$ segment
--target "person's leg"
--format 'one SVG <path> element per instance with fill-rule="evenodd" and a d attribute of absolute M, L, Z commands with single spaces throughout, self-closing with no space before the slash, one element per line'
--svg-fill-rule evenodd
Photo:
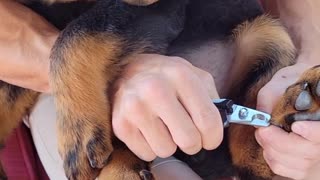
<path fill-rule="evenodd" d="M 42 95 L 39 100 L 31 114 L 28 122 L 30 127 L 34 143 L 41 161 L 50 179 L 55 180 L 61 180 L 66 179 L 63 168 L 62 161 L 58 153 L 57 144 L 56 127 L 55 123 L 56 119 L 56 115 L 52 96 Z M 151 164 L 152 171 L 155 177 L 160 180 L 162 179 L 165 180 L 169 179 L 180 180 L 200 180 L 201 178 L 196 174 L 184 163 L 172 157 L 164 159 L 157 159 Z"/>

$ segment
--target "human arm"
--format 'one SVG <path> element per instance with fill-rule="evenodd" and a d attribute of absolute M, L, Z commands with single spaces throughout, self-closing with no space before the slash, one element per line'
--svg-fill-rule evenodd
<path fill-rule="evenodd" d="M 0 3 L 0 16 L 2 17 L 0 21 L 0 80 L 19 86 L 43 92 L 49 92 L 50 90 L 48 83 L 49 61 L 49 57 L 51 49 L 58 35 L 58 30 L 51 25 L 44 19 L 29 9 L 18 3 L 10 0 L 2 0 Z"/>
<path fill-rule="evenodd" d="M 257 108 L 270 113 L 280 96 L 285 92 L 286 88 L 295 82 L 301 75 L 304 71 L 316 65 L 320 64 L 319 56 L 320 44 L 318 40 L 320 36 L 320 21 L 318 20 L 320 16 L 320 1 L 308 0 L 303 1 L 297 0 L 274 0 L 268 3 L 277 3 L 279 17 L 286 27 L 291 35 L 298 50 L 297 62 L 295 65 L 284 68 L 278 71 L 267 85 L 259 91 Z M 292 125 L 293 133 L 287 133 L 276 127 L 262 128 L 258 129 L 256 133 L 256 138 L 264 150 L 264 157 L 271 168 L 276 174 L 294 179 L 301 179 L 306 180 L 319 179 L 320 159 L 320 140 L 320 122 L 297 122 Z M 303 131 L 299 131 L 299 127 L 303 127 Z M 307 154 L 308 158 L 304 158 Z"/>

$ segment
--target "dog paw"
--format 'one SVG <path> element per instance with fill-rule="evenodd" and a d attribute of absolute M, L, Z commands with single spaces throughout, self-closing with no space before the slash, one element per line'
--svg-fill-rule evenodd
<path fill-rule="evenodd" d="M 58 131 L 59 139 L 59 151 L 63 159 L 65 172 L 68 178 L 74 180 L 82 180 L 93 179 L 97 177 L 99 172 L 108 162 L 109 157 L 113 149 L 111 142 L 111 137 L 106 133 L 108 128 L 109 128 L 106 124 L 97 122 L 94 125 L 92 124 L 78 121 L 71 126 L 60 126 Z"/>
<path fill-rule="evenodd" d="M 287 88 L 286 92 L 284 94 L 281 98 L 278 103 L 273 110 L 272 115 L 272 124 L 280 127 L 287 131 L 291 131 L 291 126 L 293 122 L 298 121 L 313 120 L 315 121 L 320 119 L 320 66 L 316 66 L 303 73 L 299 80 L 294 84 Z"/>
<path fill-rule="evenodd" d="M 154 178 L 151 172 L 149 167 L 149 163 L 143 161 L 138 158 L 131 152 L 126 148 L 118 148 L 120 149 L 115 149 L 111 156 L 110 161 L 103 169 L 100 174 L 98 178 L 100 180 L 128 180 L 126 179 L 135 180 L 154 180 Z"/>

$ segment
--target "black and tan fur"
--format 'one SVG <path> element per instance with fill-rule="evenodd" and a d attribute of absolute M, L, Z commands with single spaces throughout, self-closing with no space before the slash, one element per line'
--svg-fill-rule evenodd
<path fill-rule="evenodd" d="M 80 12 L 76 12 L 74 17 L 67 20 L 51 19 L 53 23 L 73 21 L 66 26 L 62 23 L 63 31 L 52 49 L 50 73 L 50 82 L 57 108 L 58 121 L 59 151 L 64 161 L 64 169 L 69 179 L 93 179 L 101 172 L 99 179 L 153 179 L 148 170 L 148 164 L 140 160 L 113 136 L 111 128 L 111 117 L 108 90 L 113 81 L 121 72 L 122 67 L 127 63 L 124 59 L 129 56 L 140 53 L 157 53 L 175 55 L 184 50 L 211 39 L 223 42 L 231 42 L 234 46 L 235 62 L 230 79 L 234 84 L 229 96 L 239 102 L 255 108 L 257 92 L 272 76 L 279 69 L 293 64 L 295 57 L 295 49 L 291 40 L 283 26 L 277 21 L 263 15 L 257 2 L 253 0 L 234 1 L 230 0 L 223 1 L 213 0 L 161 0 L 157 2 L 153 0 L 126 0 L 125 2 L 113 0 L 100 0 L 86 5 Z M 260 148 L 253 137 L 254 129 L 246 126 L 231 126 L 229 133 L 229 140 L 231 156 L 234 164 L 240 171 L 239 175 L 244 179 L 251 177 L 271 178 L 273 175 L 263 159 Z M 38 94 L 32 91 L 19 88 L 0 82 L 0 89 L 0 136 L 2 142 L 8 134 L 29 111 L 36 101 Z M 298 84 L 289 89 L 272 114 L 275 122 L 284 127 L 288 126 L 286 119 L 291 119 L 297 118 L 291 114 L 297 112 L 293 107 L 297 96 L 302 90 Z M 69 2 L 73 0 L 49 1 L 52 5 L 47 7 L 37 4 L 26 4 L 45 15 L 49 20 L 57 14 L 40 10 L 57 6 L 56 2 Z M 302 77 L 301 82 L 307 80 L 314 84 L 314 74 L 318 74 L 318 70 L 314 69 Z M 79 4 L 65 4 L 71 7 L 80 5 Z M 319 106 L 315 106 L 312 111 L 316 110 Z M 72 12 L 62 12 L 67 14 Z"/>

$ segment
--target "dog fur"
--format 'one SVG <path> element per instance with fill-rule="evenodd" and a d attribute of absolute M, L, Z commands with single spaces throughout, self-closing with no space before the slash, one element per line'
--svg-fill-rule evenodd
<path fill-rule="evenodd" d="M 153 0 L 128 0 L 124 1 L 106 0 L 79 2 L 72 2 L 68 0 L 54 1 L 48 0 L 49 5 L 44 5 L 38 2 L 24 2 L 28 6 L 42 15 L 59 28 L 63 30 L 53 48 L 51 55 L 50 82 L 57 107 L 59 151 L 64 161 L 64 168 L 68 179 L 94 179 L 101 172 L 99 179 L 152 179 L 148 164 L 140 160 L 113 136 L 111 128 L 110 98 L 108 92 L 110 86 L 126 64 L 125 57 L 140 53 L 156 53 L 172 55 L 177 55 L 210 39 L 225 42 L 231 42 L 234 46 L 235 58 L 231 73 L 232 91 L 228 96 L 237 102 L 254 108 L 258 91 L 262 86 L 268 82 L 276 71 L 284 67 L 294 64 L 296 50 L 288 34 L 279 21 L 264 15 L 257 1 L 253 0 L 242 0 L 238 1 L 230 0 L 221 1 L 217 0 L 161 0 L 157 2 Z M 244 179 L 270 179 L 273 175 L 263 158 L 261 149 L 254 139 L 254 128 L 246 126 L 234 126 L 229 129 L 228 141 L 232 163 L 238 170 L 232 174 Z M 38 93 L 0 82 L 0 139 L 2 143 L 11 131 L 32 108 L 37 99 Z M 316 86 L 317 82 L 311 77 L 319 71 L 315 68 L 305 75 L 295 86 L 290 88 L 279 102 L 272 114 L 274 122 L 289 130 L 288 116 L 294 120 L 294 114 L 299 112 L 293 107 L 297 97 L 304 89 L 298 87 L 307 77 L 312 87 Z M 315 112 L 318 106 L 314 106 L 311 110 Z M 224 162 L 225 166 L 232 166 L 228 162 Z M 310 91 L 312 95 L 317 91 Z M 218 167 L 211 166 L 213 170 Z M 289 104 L 287 99 L 291 100 Z"/>

